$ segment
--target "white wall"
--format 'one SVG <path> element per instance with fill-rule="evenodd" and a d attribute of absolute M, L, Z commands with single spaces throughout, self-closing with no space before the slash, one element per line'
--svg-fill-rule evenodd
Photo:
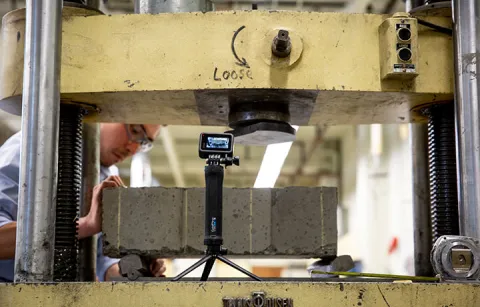
<path fill-rule="evenodd" d="M 412 194 L 411 190 L 412 182 L 410 149 L 408 139 L 408 125 L 365 125 L 356 127 L 356 133 L 351 133 L 345 136 L 342 143 L 344 156 L 342 185 L 343 189 L 340 200 L 341 204 L 348 208 L 348 232 L 343 236 L 339 238 L 339 254 L 349 254 L 356 260 L 362 260 L 364 272 L 407 274 L 412 274 L 413 269 L 406 264 L 412 264 L 413 244 Z M 398 248 L 389 256 L 388 249 L 395 236 L 398 240 Z M 347 167 L 354 165 L 353 160 L 357 167 Z"/>

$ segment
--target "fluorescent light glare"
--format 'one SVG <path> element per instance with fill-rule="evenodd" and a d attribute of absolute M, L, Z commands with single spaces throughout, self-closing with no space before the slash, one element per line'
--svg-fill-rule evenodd
<path fill-rule="evenodd" d="M 283 143 L 273 144 L 267 146 L 254 186 L 254 188 L 273 188 L 279 175 L 288 154 L 292 145 L 292 142 L 287 142 Z M 299 126 L 291 126 L 298 131 Z"/>
<path fill-rule="evenodd" d="M 383 151 L 383 142 L 382 140 L 383 136 L 382 129 L 382 125 L 380 124 L 372 124 L 370 127 L 370 134 L 371 140 L 370 147 L 371 155 L 376 156 L 381 155 Z"/>

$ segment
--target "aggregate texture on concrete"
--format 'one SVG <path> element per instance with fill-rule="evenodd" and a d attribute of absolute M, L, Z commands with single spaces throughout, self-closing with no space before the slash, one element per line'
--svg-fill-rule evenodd
<path fill-rule="evenodd" d="M 284 257 L 313 258 L 336 256 L 337 248 L 337 189 L 330 187 L 290 187 L 267 189 L 237 188 L 223 188 L 223 233 L 224 245 L 228 250 L 228 256 L 262 256 L 268 258 Z M 205 248 L 203 244 L 204 235 L 205 195 L 205 188 L 171 188 L 153 187 L 151 188 L 124 188 L 106 189 L 103 193 L 103 234 L 104 254 L 113 257 L 120 257 L 127 254 L 134 254 L 159 257 L 196 257 L 204 254 Z"/>

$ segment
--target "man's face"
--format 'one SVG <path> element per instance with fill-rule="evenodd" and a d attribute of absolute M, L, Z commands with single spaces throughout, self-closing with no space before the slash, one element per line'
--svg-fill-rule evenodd
<path fill-rule="evenodd" d="M 143 146 L 135 140 L 153 141 L 157 136 L 160 129 L 160 125 L 128 125 L 116 123 L 102 123 L 100 129 L 100 161 L 102 165 L 107 167 L 120 162 L 136 153 Z"/>

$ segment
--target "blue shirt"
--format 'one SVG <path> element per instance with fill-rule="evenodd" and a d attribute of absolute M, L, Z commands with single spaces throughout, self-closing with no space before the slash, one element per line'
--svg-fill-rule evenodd
<path fill-rule="evenodd" d="M 21 132 L 18 132 L 7 140 L 0 148 L 0 227 L 17 220 L 18 195 L 19 191 L 19 169 L 20 159 L 21 137 Z M 103 255 L 102 242 L 101 233 L 98 236 L 96 271 L 97 276 L 100 281 L 104 281 L 104 277 L 107 269 L 120 260 L 107 257 Z M 7 260 L 0 260 L 0 281 L 13 281 L 14 277 L 14 258 Z M 108 176 L 116 169 L 112 168 L 101 167 L 100 180 L 104 180 Z"/>

